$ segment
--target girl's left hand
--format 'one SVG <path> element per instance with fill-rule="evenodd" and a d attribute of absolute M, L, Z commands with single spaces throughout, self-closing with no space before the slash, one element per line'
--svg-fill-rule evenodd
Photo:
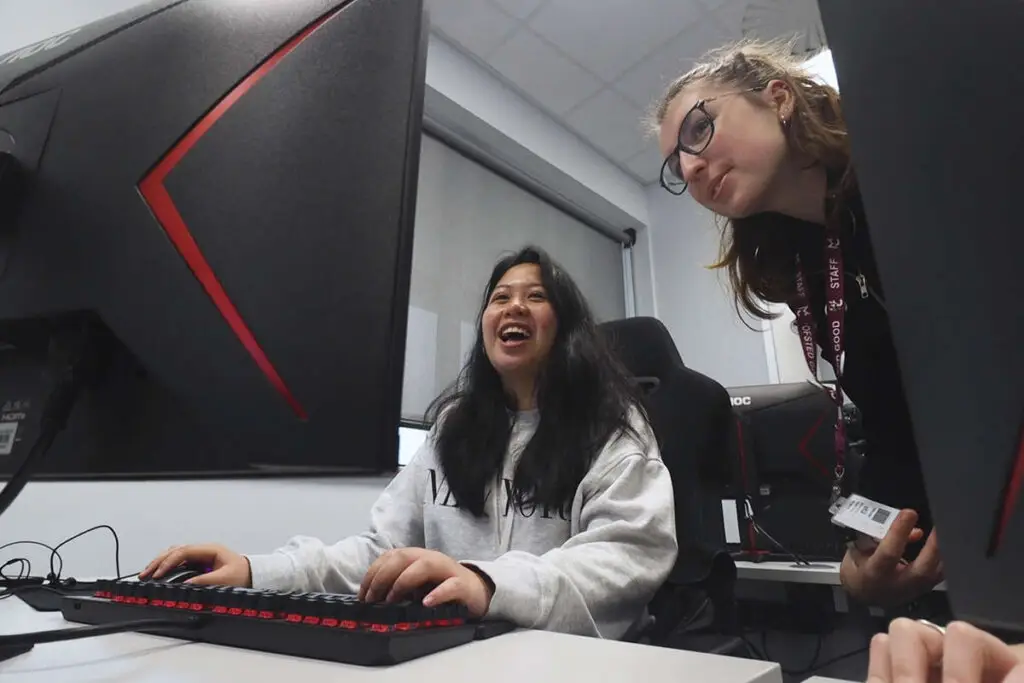
<path fill-rule="evenodd" d="M 1012 647 L 992 635 L 963 622 L 954 622 L 947 627 L 944 634 L 932 626 L 907 619 L 896 619 L 890 626 L 888 634 L 879 634 L 871 641 L 868 683 L 980 683 L 1024 683 L 1024 654 L 1020 646 Z"/>
<path fill-rule="evenodd" d="M 406 599 L 418 589 L 434 586 L 422 601 L 426 607 L 451 602 L 462 603 L 468 607 L 472 617 L 479 618 L 486 616 L 494 589 L 481 574 L 466 567 L 443 553 L 419 548 L 403 548 L 386 552 L 371 565 L 363 579 L 358 595 L 359 599 L 368 602 L 384 601 L 391 602 Z"/>

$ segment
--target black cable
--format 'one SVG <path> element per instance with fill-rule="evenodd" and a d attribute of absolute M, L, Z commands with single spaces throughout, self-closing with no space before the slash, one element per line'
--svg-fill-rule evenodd
<path fill-rule="evenodd" d="M 823 643 L 824 637 L 819 633 L 815 654 L 810 665 L 804 669 L 796 670 L 790 670 L 780 664 L 783 673 L 790 676 L 805 676 L 814 674 L 834 664 L 866 652 L 870 649 L 870 644 L 831 658 L 821 663 L 817 662 Z M 740 636 L 750 655 L 757 659 L 764 661 L 773 661 L 768 654 L 767 648 L 762 652 L 744 636 Z M 763 644 L 767 645 L 766 632 L 761 632 Z"/>
<path fill-rule="evenodd" d="M 0 600 L 9 598 L 16 594 L 19 589 L 25 586 L 21 583 L 31 579 L 31 562 L 28 558 L 18 557 L 8 560 L 0 565 Z M 51 568 L 55 556 L 60 563 L 58 573 L 63 569 L 63 557 L 52 546 L 38 541 L 28 540 L 8 542 L 0 546 L 0 550 L 19 545 L 36 545 L 51 551 Z M 20 563 L 20 570 L 17 576 L 12 576 L 7 573 L 7 568 L 16 563 Z"/>
<path fill-rule="evenodd" d="M 756 531 L 770 541 L 778 550 L 787 555 L 791 556 L 796 564 L 802 566 L 810 566 L 811 563 L 799 554 L 786 548 L 782 543 L 777 540 L 770 534 L 757 522 L 755 518 L 751 514 L 750 521 Z"/>
<path fill-rule="evenodd" d="M 668 636 L 673 633 L 685 634 L 687 628 L 693 625 L 707 610 L 711 603 L 711 597 L 705 597 L 698 607 L 685 618 L 675 625 L 670 627 L 666 633 L 658 633 L 657 625 L 659 617 L 655 618 L 655 629 L 652 630 L 657 634 L 655 637 L 660 640 Z"/>
<path fill-rule="evenodd" d="M 192 629 L 198 628 L 209 622 L 209 615 L 194 615 L 183 619 L 142 619 L 87 626 L 0 636 L 0 648 L 26 646 L 85 638 L 134 631 L 145 631 L 155 629 L 175 628 Z"/>
<path fill-rule="evenodd" d="M 114 539 L 114 557 L 117 580 L 136 577 L 138 572 L 121 576 L 119 535 L 111 525 L 101 524 L 77 533 L 54 546 L 37 541 L 28 540 L 11 542 L 0 546 L 0 550 L 17 545 L 34 545 L 50 550 L 50 572 L 48 576 L 35 579 L 36 583 L 29 585 L 20 583 L 32 579 L 31 562 L 28 558 L 13 558 L 0 565 L 0 582 L 14 583 L 15 585 L 0 585 L 0 600 L 10 598 L 25 589 L 39 590 L 45 589 L 60 593 L 52 587 L 59 584 L 63 577 L 64 559 L 59 550 L 69 543 L 97 530 L 108 530 Z M 18 576 L 9 575 L 6 569 L 16 563 L 20 564 Z"/>
<path fill-rule="evenodd" d="M 744 503 L 744 515 L 756 532 L 768 539 L 779 551 L 793 558 L 794 562 L 799 566 L 810 566 L 811 563 L 804 558 L 799 554 L 788 549 L 779 541 L 766 531 L 762 525 L 757 521 L 752 502 L 748 496 Z"/>
<path fill-rule="evenodd" d="M 50 561 L 50 567 L 51 573 L 56 579 L 60 579 L 63 566 L 63 561 L 61 561 L 61 568 L 55 571 L 53 561 L 55 556 L 59 557 L 59 549 L 71 542 L 91 532 L 104 529 L 109 530 L 114 539 L 115 555 L 115 576 L 121 578 L 120 558 L 119 560 L 120 551 L 119 538 L 112 526 L 105 524 L 99 524 L 76 534 L 64 540 L 52 549 Z"/>
<path fill-rule="evenodd" d="M 29 575 L 31 563 L 27 558 L 14 558 L 9 560 L 0 566 L 0 577 L 3 581 L 2 589 L 0 589 L 0 600 L 6 599 L 10 597 L 22 586 Z M 21 567 L 17 576 L 11 576 L 6 573 L 7 567 L 16 563 L 20 563 Z"/>
<path fill-rule="evenodd" d="M 675 629 L 681 632 L 693 624 L 707 610 L 711 603 L 711 597 L 706 597 L 698 608 L 681 624 Z"/>
<path fill-rule="evenodd" d="M 13 558 L 0 565 L 0 578 L 9 581 L 20 581 L 26 578 L 30 574 L 31 562 L 26 558 Z M 17 576 L 9 576 L 6 572 L 6 568 L 15 563 L 20 563 L 21 567 Z"/>
<path fill-rule="evenodd" d="M 804 671 L 796 672 L 795 675 L 799 676 L 812 674 L 841 661 L 866 652 L 869 650 L 869 646 L 865 646 L 838 656 L 832 658 L 822 663 L 818 664 L 811 669 Z"/>
<path fill-rule="evenodd" d="M 37 464 L 48 450 L 64 426 L 64 422 L 52 418 L 43 422 L 40 432 L 25 458 L 12 473 L 5 486 L 0 491 L 0 516 L 20 493 L 33 473 Z M 49 399 L 60 406 L 73 402 L 65 396 L 77 394 L 77 385 L 62 383 L 55 388 Z"/>
<path fill-rule="evenodd" d="M 60 562 L 60 569 L 63 569 L 63 557 L 53 547 L 37 541 L 13 541 L 10 543 L 6 543 L 0 547 L 0 551 L 15 546 L 38 546 L 50 551 L 50 568 L 53 568 L 53 560 L 54 554 Z M 29 566 L 27 573 L 32 574 L 32 562 L 27 558 L 19 557 L 14 559 L 23 560 Z"/>
<path fill-rule="evenodd" d="M 50 366 L 55 375 L 53 385 L 43 405 L 36 439 L 22 459 L 14 466 L 6 483 L 0 491 L 0 516 L 13 503 L 36 470 L 58 435 L 63 431 L 81 388 L 95 371 L 98 359 L 93 343 L 95 335 L 92 324 L 86 323 L 69 326 L 51 333 L 48 351 Z"/>
<path fill-rule="evenodd" d="M 796 676 L 804 675 L 817 669 L 816 665 L 820 656 L 824 641 L 824 635 L 818 632 L 814 653 L 807 665 L 801 669 L 794 670 L 788 669 L 780 664 L 783 673 L 787 675 Z M 761 644 L 763 652 L 767 661 L 776 661 L 770 656 L 768 645 L 768 631 L 761 631 Z"/>
<path fill-rule="evenodd" d="M 754 658 L 764 661 L 768 661 L 766 655 L 759 650 L 744 636 L 740 636 L 741 641 L 744 643 L 749 654 Z"/>

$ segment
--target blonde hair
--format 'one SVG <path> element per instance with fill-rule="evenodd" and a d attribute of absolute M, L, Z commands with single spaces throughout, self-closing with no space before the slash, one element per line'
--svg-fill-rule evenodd
<path fill-rule="evenodd" d="M 756 90 L 764 88 L 773 80 L 783 81 L 793 96 L 794 109 L 784 128 L 789 147 L 798 157 L 822 166 L 840 180 L 831 189 L 842 199 L 856 192 L 856 180 L 850 165 L 850 151 L 846 125 L 842 112 L 839 94 L 833 87 L 817 82 L 803 65 L 807 57 L 793 55 L 793 41 L 770 41 L 744 40 L 709 51 L 686 73 L 673 81 L 651 110 L 650 121 L 654 129 L 660 128 L 672 103 L 685 88 L 697 84 Z M 765 307 L 765 302 L 786 303 L 792 298 L 794 286 L 793 262 L 795 254 L 792 245 L 784 243 L 784 233 L 765 224 L 780 219 L 769 213 L 724 221 L 719 259 L 709 268 L 726 270 L 738 314 L 746 312 L 761 320 L 777 317 Z M 843 201 L 836 201 L 828 220 L 837 220 Z"/>

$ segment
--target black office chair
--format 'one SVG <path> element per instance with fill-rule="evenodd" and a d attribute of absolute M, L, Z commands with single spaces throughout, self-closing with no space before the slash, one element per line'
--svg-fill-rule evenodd
<path fill-rule="evenodd" d="M 667 329 L 658 319 L 639 317 L 603 323 L 599 329 L 619 361 L 644 390 L 648 412 L 662 455 L 673 481 L 679 557 L 671 574 L 649 607 L 655 621 L 641 636 L 645 642 L 732 655 L 744 648 L 737 626 L 734 593 L 737 567 L 724 547 L 715 543 L 711 528 L 722 525 L 720 496 L 716 493 L 731 475 L 727 458 L 732 425 L 732 411 L 728 391 L 717 382 L 686 367 Z"/>

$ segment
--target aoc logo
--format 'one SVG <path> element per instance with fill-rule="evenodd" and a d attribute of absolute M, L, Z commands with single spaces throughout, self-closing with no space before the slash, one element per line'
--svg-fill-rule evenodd
<path fill-rule="evenodd" d="M 58 47 L 66 43 L 69 39 L 81 30 L 77 28 L 64 33 L 22 48 L 0 58 L 0 66 L 4 65 L 8 65 Z"/>
<path fill-rule="evenodd" d="M 734 397 L 730 397 L 730 401 L 732 406 L 737 407 L 750 406 L 752 403 L 752 398 L 749 396 L 736 396 Z"/>

